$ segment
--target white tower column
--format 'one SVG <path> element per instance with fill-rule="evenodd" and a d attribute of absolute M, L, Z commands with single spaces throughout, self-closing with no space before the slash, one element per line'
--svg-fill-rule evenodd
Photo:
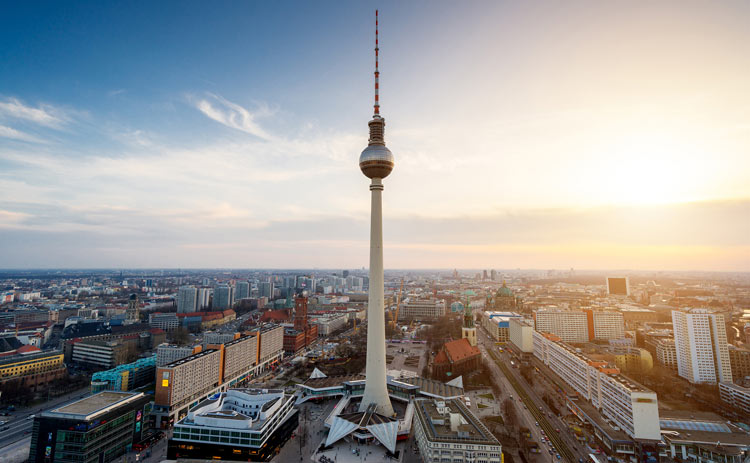
<path fill-rule="evenodd" d="M 381 178 L 372 178 L 370 187 L 371 193 L 370 265 L 369 272 L 369 293 L 367 315 L 368 320 L 366 362 L 366 380 L 364 394 L 359 410 L 364 412 L 371 403 L 377 403 L 377 412 L 383 415 L 390 416 L 394 413 L 387 390 L 385 336 L 384 277 L 382 223 L 382 196 L 383 186 Z"/>

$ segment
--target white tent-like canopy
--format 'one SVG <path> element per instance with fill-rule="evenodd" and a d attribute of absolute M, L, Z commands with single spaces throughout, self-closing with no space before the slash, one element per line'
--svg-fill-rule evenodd
<path fill-rule="evenodd" d="M 446 383 L 445 384 L 456 387 L 463 388 L 463 385 L 462 376 L 460 376 Z"/>
<path fill-rule="evenodd" d="M 311 374 L 310 377 L 312 379 L 322 378 L 326 378 L 327 376 L 322 371 L 317 368 L 315 368 Z"/>

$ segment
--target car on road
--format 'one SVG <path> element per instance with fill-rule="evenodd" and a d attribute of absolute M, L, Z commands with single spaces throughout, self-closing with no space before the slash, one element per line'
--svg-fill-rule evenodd
<path fill-rule="evenodd" d="M 538 422 L 537 422 L 535 422 L 535 426 L 537 426 L 538 428 L 539 424 Z"/>

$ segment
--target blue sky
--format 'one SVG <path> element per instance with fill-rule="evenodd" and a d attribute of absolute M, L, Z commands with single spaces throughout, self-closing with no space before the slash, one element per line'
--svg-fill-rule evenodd
<path fill-rule="evenodd" d="M 0 267 L 359 267 L 367 264 L 368 183 L 355 166 L 372 112 L 373 4 L 335 2 L 134 2 L 125 4 L 20 2 L 6 5 L 0 24 Z M 571 5 L 483 2 L 377 2 L 381 12 L 381 95 L 388 144 L 397 158 L 396 171 L 385 183 L 386 267 L 617 268 L 748 270 L 749 257 L 750 98 L 746 91 L 750 35 L 745 24 L 750 4 L 726 2 L 720 8 L 697 1 L 630 6 L 582 2 Z M 705 229 L 707 215 L 719 226 Z"/>

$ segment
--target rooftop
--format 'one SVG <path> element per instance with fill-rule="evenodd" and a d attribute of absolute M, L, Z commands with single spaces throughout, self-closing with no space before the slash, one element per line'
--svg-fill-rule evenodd
<path fill-rule="evenodd" d="M 459 400 L 453 399 L 444 401 L 421 399 L 414 402 L 417 416 L 430 441 L 479 444 L 486 445 L 501 445 L 498 441 L 489 431 Z"/>
<path fill-rule="evenodd" d="M 482 354 L 476 346 L 472 346 L 466 338 L 456 340 L 445 343 L 444 349 L 451 362 L 456 362 L 477 356 Z"/>
<path fill-rule="evenodd" d="M 660 425 L 664 439 L 673 442 L 686 442 L 705 445 L 725 453 L 732 452 L 727 447 L 750 447 L 750 435 L 734 424 L 711 412 L 680 411 L 674 410 L 660 410 Z"/>
<path fill-rule="evenodd" d="M 461 396 L 464 392 L 462 388 L 448 385 L 439 381 L 418 377 L 400 379 L 397 381 L 419 387 L 420 393 L 427 394 L 433 396 L 445 398 L 452 398 Z"/>
<path fill-rule="evenodd" d="M 208 349 L 203 351 L 184 358 L 178 360 L 174 362 L 168 364 L 161 368 L 173 368 L 194 360 L 214 353 L 219 351 L 215 349 Z"/>
<path fill-rule="evenodd" d="M 114 391 L 104 391 L 42 413 L 44 417 L 79 419 L 89 420 L 100 414 L 139 398 L 144 397 L 143 393 L 118 392 Z"/>

